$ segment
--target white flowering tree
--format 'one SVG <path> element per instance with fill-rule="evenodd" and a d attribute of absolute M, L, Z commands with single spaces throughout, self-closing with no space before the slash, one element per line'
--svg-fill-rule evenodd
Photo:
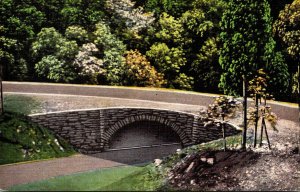
<path fill-rule="evenodd" d="M 95 56 L 94 56 L 99 50 L 94 43 L 88 43 L 83 45 L 81 49 L 76 56 L 74 60 L 73 64 L 78 71 L 79 71 L 78 75 L 85 80 L 85 82 L 95 83 L 99 83 L 98 80 L 98 75 L 102 75 L 106 72 L 105 71 L 103 67 L 103 61 Z"/>
<path fill-rule="evenodd" d="M 106 3 L 107 3 L 107 7 L 117 16 L 125 20 L 125 23 L 128 28 L 134 32 L 138 32 L 142 29 L 148 26 L 152 23 L 153 23 L 155 19 L 152 13 L 146 12 L 144 11 L 142 7 L 135 7 L 135 3 L 129 0 L 107 0 Z"/>

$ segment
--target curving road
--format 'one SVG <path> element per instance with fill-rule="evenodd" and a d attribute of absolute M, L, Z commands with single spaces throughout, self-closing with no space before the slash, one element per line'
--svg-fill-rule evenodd
<path fill-rule="evenodd" d="M 136 100 L 153 101 L 170 103 L 194 105 L 207 106 L 211 104 L 216 94 L 206 94 L 193 92 L 183 91 L 177 91 L 168 89 L 146 88 L 115 87 L 111 86 L 82 85 L 70 84 L 41 83 L 26 82 L 13 82 L 3 81 L 3 92 L 36 93 L 59 94 L 67 95 L 90 96 L 117 98 Z M 272 108 L 272 111 L 276 113 L 280 118 L 296 122 L 299 122 L 298 115 L 298 108 L 296 104 L 288 104 L 281 102 L 277 102 L 269 101 Z"/>

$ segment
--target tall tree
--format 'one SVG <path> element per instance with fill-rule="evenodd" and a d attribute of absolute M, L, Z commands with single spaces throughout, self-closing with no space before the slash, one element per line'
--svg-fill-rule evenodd
<path fill-rule="evenodd" d="M 221 65 L 223 72 L 219 86 L 223 89 L 226 94 L 235 95 L 239 95 L 243 92 L 244 103 L 243 101 L 244 111 L 244 123 L 242 148 L 246 149 L 247 120 L 247 97 L 246 93 L 248 80 L 252 79 L 257 70 L 261 68 L 266 68 L 266 64 L 268 63 L 266 54 L 267 52 L 272 33 L 270 11 L 270 6 L 267 0 L 263 0 L 259 1 L 255 0 L 250 0 L 246 1 L 242 0 L 229 0 L 228 8 L 223 15 L 221 23 L 221 40 L 223 44 L 220 55 L 219 61 Z M 243 81 L 243 87 L 241 85 Z"/>
<path fill-rule="evenodd" d="M 297 64 L 298 71 L 297 72 L 294 76 L 295 82 L 294 88 L 294 92 L 298 92 L 298 105 L 299 113 L 298 111 L 299 121 L 300 124 L 300 0 L 294 0 L 293 4 L 286 5 L 285 9 L 280 12 L 278 20 L 275 22 L 274 27 L 275 30 L 278 34 L 285 46 L 287 52 Z M 300 129 L 298 133 L 298 138 L 300 138 Z M 298 147 L 300 147 L 300 142 L 298 142 Z"/>
<path fill-rule="evenodd" d="M 98 49 L 103 51 L 103 64 L 106 71 L 107 71 L 106 76 L 106 80 L 109 84 L 116 85 L 123 85 L 124 76 L 125 60 L 124 56 L 123 56 L 126 50 L 126 46 L 116 35 L 112 33 L 110 27 L 103 22 L 98 22 L 100 23 L 96 24 L 96 29 L 93 33 L 94 37 L 94 42 L 93 42 L 97 47 Z"/>
<path fill-rule="evenodd" d="M 189 71 L 194 78 L 194 90 L 199 91 L 208 91 L 219 92 L 218 85 L 220 78 L 221 72 L 221 68 L 218 61 L 220 46 L 219 36 L 220 32 L 220 24 L 221 18 L 223 13 L 226 8 L 226 2 L 222 0 L 195 0 L 193 3 L 193 8 L 183 13 L 180 19 L 184 28 L 185 43 L 184 48 L 186 55 L 188 66 L 190 63 Z"/>
<path fill-rule="evenodd" d="M 294 90 L 298 92 L 298 96 L 299 116 L 299 123 L 300 121 L 300 93 L 299 89 L 300 77 L 300 26 L 300 0 L 294 0 L 293 3 L 286 5 L 284 10 L 281 11 L 278 18 L 274 24 L 274 31 L 276 35 L 280 38 L 285 48 L 287 54 L 294 60 L 296 65 L 294 65 L 294 68 L 297 64 L 298 70 L 297 74 L 295 74 L 296 80 L 297 78 L 297 83 L 295 86 Z"/>

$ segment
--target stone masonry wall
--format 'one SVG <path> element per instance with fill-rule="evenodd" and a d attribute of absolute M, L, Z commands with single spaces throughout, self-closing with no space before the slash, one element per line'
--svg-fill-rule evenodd
<path fill-rule="evenodd" d="M 216 126 L 205 127 L 200 117 L 195 115 L 181 112 L 157 109 L 135 108 L 107 108 L 103 109 L 96 109 L 60 112 L 41 114 L 30 115 L 29 118 L 34 122 L 40 125 L 48 128 L 57 135 L 65 139 L 79 151 L 83 153 L 95 153 L 103 151 L 108 142 L 113 139 L 114 134 L 125 126 L 138 121 L 147 121 L 158 122 L 172 128 L 179 136 L 184 147 L 217 139 L 222 137 L 222 132 L 220 128 Z M 232 135 L 241 132 L 227 123 L 227 135 Z"/>

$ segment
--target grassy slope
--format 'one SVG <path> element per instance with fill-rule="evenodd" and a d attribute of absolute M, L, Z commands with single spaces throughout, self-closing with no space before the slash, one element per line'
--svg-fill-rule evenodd
<path fill-rule="evenodd" d="M 4 164 L 25 161 L 40 159 L 45 159 L 54 157 L 58 157 L 67 156 L 75 153 L 74 149 L 64 141 L 61 139 L 57 140 L 51 132 L 44 128 L 38 126 L 34 124 L 27 120 L 24 116 L 11 113 L 6 113 L 0 117 L 0 164 Z"/>
<path fill-rule="evenodd" d="M 15 113 L 27 115 L 33 113 L 37 113 L 42 112 L 42 108 L 40 103 L 31 97 L 30 96 L 16 95 L 4 95 L 4 109 L 5 111 Z"/>
<path fill-rule="evenodd" d="M 31 114 L 29 113 L 40 111 L 41 109 L 40 103 L 30 97 L 17 95 L 9 95 L 4 97 L 4 108 L 7 113 L 0 117 L 0 164 L 4 164 L 25 161 L 50 158 L 57 157 L 67 156 L 75 153 L 71 146 L 61 139 L 57 140 L 51 132 L 44 128 L 38 126 L 28 121 L 24 115 Z"/>

